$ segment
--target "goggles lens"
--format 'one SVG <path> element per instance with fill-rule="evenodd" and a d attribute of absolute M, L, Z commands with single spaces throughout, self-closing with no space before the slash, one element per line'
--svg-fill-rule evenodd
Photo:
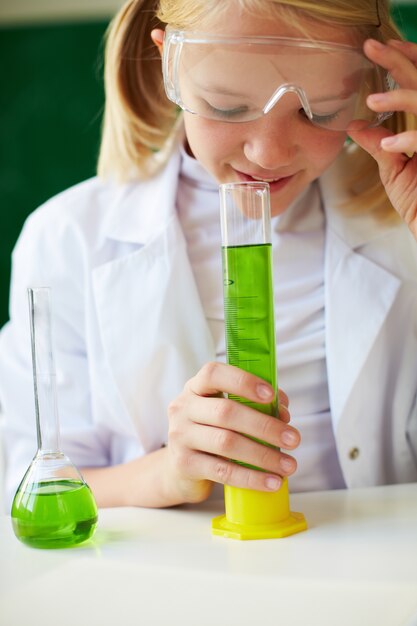
<path fill-rule="evenodd" d="M 269 112 L 287 93 L 295 94 L 298 98 L 294 111 L 307 117 L 313 124 L 330 130 L 345 131 L 353 120 L 361 120 L 365 127 L 378 125 L 393 113 L 377 114 L 366 106 L 366 99 L 369 94 L 393 89 L 395 85 L 387 72 L 367 59 L 361 50 L 349 46 L 304 40 L 273 37 L 253 37 L 231 38 L 174 30 L 167 27 L 165 35 L 163 58 L 164 85 L 168 98 L 186 111 L 209 119 L 226 122 L 245 122 L 254 120 Z"/>

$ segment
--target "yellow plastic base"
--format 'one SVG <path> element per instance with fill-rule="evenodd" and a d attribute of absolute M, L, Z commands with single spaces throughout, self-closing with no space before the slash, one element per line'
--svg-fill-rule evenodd
<path fill-rule="evenodd" d="M 212 530 L 213 534 L 240 540 L 255 539 L 282 538 L 306 530 L 307 524 L 303 514 L 289 511 L 288 481 L 285 479 L 279 491 L 270 493 L 241 489 L 225 486 L 225 502 L 226 514 L 212 519 Z"/>
<path fill-rule="evenodd" d="M 212 520 L 212 534 L 229 538 L 243 540 L 260 539 L 281 538 L 303 531 L 307 529 L 307 523 L 302 513 L 291 512 L 290 516 L 284 521 L 269 525 L 261 525 L 253 526 L 229 523 L 225 515 L 217 517 Z"/>

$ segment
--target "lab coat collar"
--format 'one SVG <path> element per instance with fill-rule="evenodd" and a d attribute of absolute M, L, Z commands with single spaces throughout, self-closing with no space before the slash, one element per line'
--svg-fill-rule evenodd
<path fill-rule="evenodd" d="M 376 219 L 373 215 L 360 213 L 348 216 L 339 208 L 343 195 L 336 182 L 340 179 L 340 162 L 336 162 L 320 179 L 320 184 L 327 226 L 325 264 L 325 290 L 326 346 L 329 391 L 331 410 L 335 433 L 341 423 L 349 423 L 344 418 L 348 411 L 349 401 L 355 391 L 363 396 L 366 383 L 365 369 L 370 355 L 401 286 L 400 279 L 380 264 L 377 251 L 398 236 L 402 236 L 403 227 L 400 221 L 385 222 Z M 377 241 L 385 237 L 387 241 Z"/>
<path fill-rule="evenodd" d="M 165 227 L 175 210 L 176 193 L 178 182 L 178 174 L 180 167 L 180 151 L 177 147 L 164 168 L 158 173 L 149 179 L 140 182 L 134 181 L 130 183 L 115 187 L 114 198 L 108 213 L 104 228 L 104 233 L 108 238 L 131 243 L 146 244 L 156 237 Z"/>
<path fill-rule="evenodd" d="M 125 412 L 132 421 L 144 449 L 148 451 L 155 449 L 166 441 L 167 433 L 166 413 L 169 402 L 179 394 L 185 382 L 195 374 L 205 362 L 214 358 L 214 346 L 187 254 L 186 243 L 178 218 L 175 213 L 161 228 L 159 234 L 146 244 L 122 257 L 97 267 L 93 273 L 93 286 L 99 327 L 103 345 L 104 355 L 114 378 L 123 407 L 114 416 L 114 420 L 125 421 Z M 165 193 L 167 201 L 173 189 L 166 188 Z M 146 236 L 151 236 L 153 231 L 150 227 Z M 158 205 L 157 209 L 163 211 L 164 207 Z"/>

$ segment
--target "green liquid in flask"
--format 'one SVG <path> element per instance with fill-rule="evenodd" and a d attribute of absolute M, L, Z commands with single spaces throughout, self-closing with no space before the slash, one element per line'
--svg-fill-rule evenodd
<path fill-rule="evenodd" d="M 26 485 L 23 489 L 19 488 L 14 499 L 11 512 L 14 531 L 17 537 L 25 544 L 38 548 L 65 548 L 77 545 L 92 536 L 97 524 L 97 508 L 89 487 L 81 480 L 56 480 L 43 481 Z"/>
<path fill-rule="evenodd" d="M 12 505 L 11 516 L 14 533 L 20 541 L 34 548 L 64 548 L 76 545 L 91 537 L 96 527 L 98 517 L 96 504 L 92 493 L 77 469 L 60 449 L 59 423 L 54 355 L 51 326 L 50 287 L 28 287 L 28 293 L 36 424 L 38 449 L 15 494 Z"/>

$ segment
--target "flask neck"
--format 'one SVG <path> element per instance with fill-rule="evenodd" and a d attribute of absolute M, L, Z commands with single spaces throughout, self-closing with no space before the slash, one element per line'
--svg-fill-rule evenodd
<path fill-rule="evenodd" d="M 31 336 L 32 358 L 35 404 L 38 447 L 38 451 L 50 453 L 59 452 L 60 446 L 56 383 L 51 325 L 50 288 L 28 288 Z"/>
<path fill-rule="evenodd" d="M 56 380 L 55 375 L 37 377 L 37 383 L 35 386 L 35 405 L 36 415 L 37 435 L 38 453 L 46 454 L 59 453 L 60 449 L 59 424 L 57 405 Z"/>

